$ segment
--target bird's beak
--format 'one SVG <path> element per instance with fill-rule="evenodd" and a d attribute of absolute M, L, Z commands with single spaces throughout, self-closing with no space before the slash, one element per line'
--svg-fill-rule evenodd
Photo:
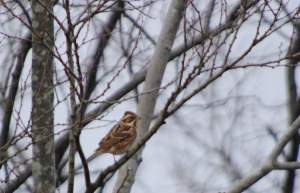
<path fill-rule="evenodd" d="M 139 117 L 136 119 L 139 120 L 143 118 Z"/>

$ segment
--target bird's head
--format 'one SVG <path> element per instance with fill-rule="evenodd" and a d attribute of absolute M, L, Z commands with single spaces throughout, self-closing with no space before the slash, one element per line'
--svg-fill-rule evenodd
<path fill-rule="evenodd" d="M 136 122 L 140 119 L 142 119 L 135 114 L 135 113 L 128 111 L 126 111 L 122 119 L 123 122 L 129 124 L 129 125 L 133 125 L 136 126 Z"/>

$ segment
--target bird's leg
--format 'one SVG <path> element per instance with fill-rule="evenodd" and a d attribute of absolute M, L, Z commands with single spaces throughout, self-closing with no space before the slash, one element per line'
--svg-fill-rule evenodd
<path fill-rule="evenodd" d="M 116 160 L 114 154 L 113 156 L 115 164 L 116 162 Z"/>

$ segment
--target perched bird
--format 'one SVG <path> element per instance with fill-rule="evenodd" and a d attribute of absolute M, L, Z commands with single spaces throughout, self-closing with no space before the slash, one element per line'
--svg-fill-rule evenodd
<path fill-rule="evenodd" d="M 99 155 L 103 153 L 110 153 L 114 155 L 119 155 L 123 154 L 130 149 L 130 148 L 133 144 L 137 136 L 137 130 L 136 126 L 137 120 L 142 119 L 135 114 L 135 113 L 128 111 L 126 111 L 123 117 L 110 131 L 100 142 L 99 144 L 99 148 L 95 150 L 95 153 L 87 159 L 87 162 L 89 162 L 95 158 Z M 116 161 L 114 157 L 115 163 Z"/>

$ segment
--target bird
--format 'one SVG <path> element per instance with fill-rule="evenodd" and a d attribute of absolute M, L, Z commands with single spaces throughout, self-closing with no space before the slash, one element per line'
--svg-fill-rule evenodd
<path fill-rule="evenodd" d="M 107 135 L 101 140 L 99 144 L 99 148 L 94 151 L 96 152 L 87 159 L 87 163 L 91 161 L 95 158 L 101 154 L 106 153 L 110 153 L 114 155 L 119 155 L 123 154 L 128 151 L 133 144 L 137 136 L 137 127 L 136 125 L 137 121 L 141 119 L 140 117 L 139 117 L 134 113 L 130 111 L 125 111 L 124 115 L 120 121 L 115 125 L 113 127 Z M 115 158 L 114 156 L 114 161 L 116 162 Z"/>

